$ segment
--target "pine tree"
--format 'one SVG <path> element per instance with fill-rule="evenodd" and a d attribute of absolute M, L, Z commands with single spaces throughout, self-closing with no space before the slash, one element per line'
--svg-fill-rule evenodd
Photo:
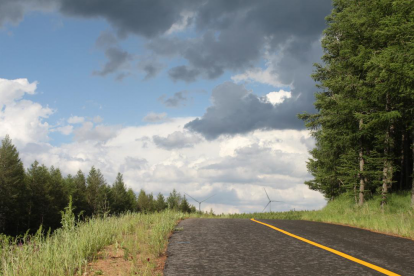
<path fill-rule="evenodd" d="M 123 177 L 121 173 L 118 173 L 116 180 L 112 187 L 113 205 L 112 203 L 111 211 L 116 214 L 119 214 L 128 210 L 128 196 L 127 191 L 125 185 L 123 181 Z"/>
<path fill-rule="evenodd" d="M 155 202 L 155 207 L 156 211 L 160 212 L 161 211 L 162 211 L 167 208 L 167 204 L 166 204 L 164 196 L 160 193 L 159 193 L 157 197 L 156 204 Z"/>
<path fill-rule="evenodd" d="M 25 211 L 24 209 L 25 203 L 26 188 L 24 180 L 24 169 L 17 150 L 13 144 L 8 134 L 2 141 L 0 149 L 0 233 L 12 234 L 16 234 L 20 231 L 25 231 L 25 223 L 24 219 Z"/>
<path fill-rule="evenodd" d="M 95 215 L 101 214 L 107 210 L 108 205 L 108 201 L 106 187 L 106 182 L 102 174 L 99 169 L 97 169 L 93 166 L 90 171 L 86 181 L 87 183 L 86 191 L 88 204 L 90 205 L 92 210 L 92 214 Z"/>

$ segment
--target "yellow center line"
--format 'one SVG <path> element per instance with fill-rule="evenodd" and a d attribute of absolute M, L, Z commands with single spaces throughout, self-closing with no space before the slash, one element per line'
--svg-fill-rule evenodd
<path fill-rule="evenodd" d="M 380 267 L 372 264 L 351 256 L 349 255 L 328 247 L 322 245 L 312 241 L 306 239 L 299 236 L 295 235 L 271 225 L 258 221 L 253 218 L 251 220 L 257 223 L 264 225 L 282 233 L 302 241 L 320 248 L 340 256 L 347 259 L 355 262 L 365 266 L 382 273 L 386 275 L 398 276 L 400 275 Z"/>

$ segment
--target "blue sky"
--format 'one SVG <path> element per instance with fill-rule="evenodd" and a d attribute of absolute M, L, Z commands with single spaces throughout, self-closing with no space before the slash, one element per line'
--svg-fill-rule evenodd
<path fill-rule="evenodd" d="M 119 170 L 124 174 L 127 184 L 136 191 L 143 188 L 150 192 L 167 194 L 173 188 L 202 198 L 217 192 L 221 195 L 205 205 L 219 212 L 258 212 L 264 200 L 263 187 L 267 187 L 271 195 L 288 203 L 280 205 L 279 210 L 320 208 L 326 203 L 320 194 L 309 190 L 302 182 L 310 178 L 305 165 L 314 141 L 295 114 L 314 111 L 312 103 L 316 89 L 310 76 L 313 62 L 319 62 L 322 54 L 320 39 L 325 26 L 324 17 L 330 12 L 330 1 L 320 0 L 312 4 L 299 0 L 287 4 L 282 1 L 241 2 L 199 1 L 177 1 L 173 9 L 169 1 L 135 1 L 78 1 L 20 0 L 0 2 L 0 65 L 0 136 L 10 134 L 17 147 L 26 166 L 35 160 L 61 168 L 64 173 L 74 173 L 78 168 L 86 172 L 94 165 L 100 167 L 110 184 Z"/>

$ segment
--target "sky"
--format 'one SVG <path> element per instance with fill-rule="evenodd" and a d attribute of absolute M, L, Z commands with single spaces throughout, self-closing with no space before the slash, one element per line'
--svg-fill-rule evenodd
<path fill-rule="evenodd" d="M 320 193 L 309 189 L 303 182 L 312 178 L 305 166 L 315 142 L 297 114 L 306 112 L 314 113 L 314 93 L 318 91 L 311 77 L 314 63 L 320 63 L 322 33 L 326 27 L 325 18 L 331 11 L 331 0 L 262 0 L 258 1 L 242 0 L 227 1 L 209 0 L 116 0 L 0 0 L 0 137 L 10 135 L 26 168 L 36 160 L 48 166 L 59 167 L 64 175 L 74 174 L 80 169 L 87 174 L 92 166 L 100 169 L 110 185 L 119 171 L 123 174 L 126 185 L 138 193 L 141 189 L 156 194 L 160 192 L 166 196 L 174 189 L 182 194 L 186 193 L 199 200 L 215 195 L 201 205 L 203 210 L 219 213 L 261 212 L 268 201 L 264 187 L 272 200 L 282 201 L 272 204 L 272 211 L 321 209 L 327 202 Z M 188 198 L 191 204 L 199 205 Z"/>

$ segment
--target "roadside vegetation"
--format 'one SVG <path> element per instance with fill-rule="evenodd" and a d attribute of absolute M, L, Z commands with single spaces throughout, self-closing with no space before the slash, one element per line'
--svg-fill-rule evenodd
<path fill-rule="evenodd" d="M 413 207 L 414 205 L 414 82 L 414 2 L 405 0 L 385 0 L 351 1 L 334 0 L 332 13 L 326 17 L 327 27 L 321 42 L 324 53 L 322 57 L 323 63 L 315 65 L 313 77 L 319 90 L 315 95 L 316 99 L 314 105 L 318 113 L 298 115 L 305 122 L 316 142 L 315 148 L 310 151 L 311 157 L 306 165 L 314 179 L 305 182 L 311 189 L 319 191 L 332 201 L 344 194 L 352 194 L 356 203 L 362 206 L 371 198 L 385 210 L 392 193 L 403 193 L 411 190 Z"/>
<path fill-rule="evenodd" d="M 91 218 L 85 221 L 77 221 L 70 204 L 62 215 L 62 227 L 58 229 L 52 234 L 44 235 L 41 227 L 35 235 L 26 235 L 22 237 L 13 238 L 5 236 L 0 237 L 0 275 L 4 276 L 47 275 L 102 275 L 105 267 L 112 270 L 117 259 L 122 260 L 122 267 L 119 267 L 121 275 L 155 275 L 163 273 L 160 265 L 159 258 L 163 256 L 168 240 L 168 236 L 174 229 L 177 222 L 185 217 L 184 213 L 168 210 L 158 213 L 145 214 L 141 213 L 129 213 L 118 216 L 104 216 Z M 94 266 L 93 260 L 107 260 L 107 265 L 102 268 Z M 113 255 L 107 254 L 109 245 Z"/>
<path fill-rule="evenodd" d="M 389 195 L 387 205 L 382 208 L 381 205 L 382 197 L 378 195 L 371 199 L 366 201 L 362 207 L 356 204 L 353 198 L 344 194 L 330 201 L 322 210 L 310 211 L 298 211 L 276 212 L 245 214 L 234 214 L 228 215 L 225 217 L 234 218 L 276 219 L 299 220 L 305 220 L 341 224 L 380 232 L 414 239 L 414 210 L 411 206 L 411 195 L 408 191 L 404 193 L 394 193 Z"/>

